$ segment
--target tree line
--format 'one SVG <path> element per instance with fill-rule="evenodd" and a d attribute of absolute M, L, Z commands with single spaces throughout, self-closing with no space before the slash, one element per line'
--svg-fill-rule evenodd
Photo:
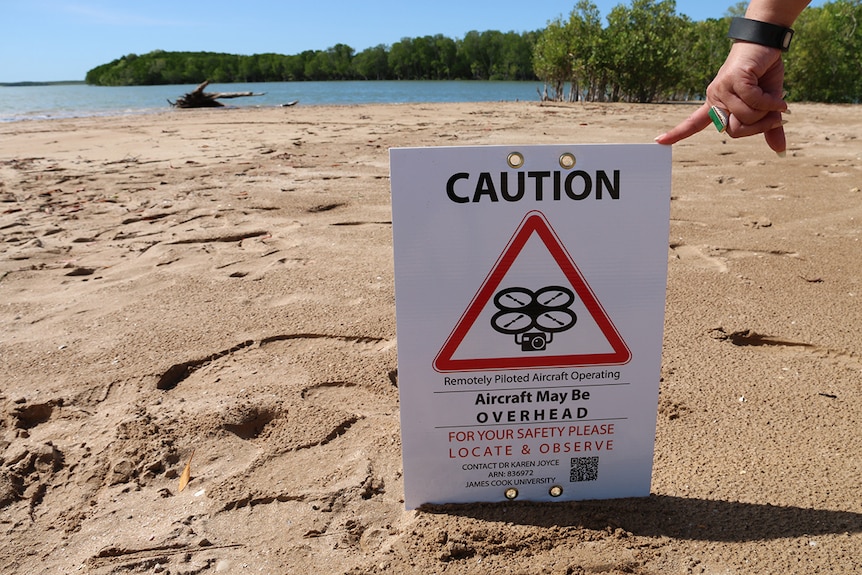
<path fill-rule="evenodd" d="M 543 97 L 550 100 L 646 102 L 703 98 L 707 84 L 721 65 L 731 45 L 726 36 L 731 16 L 744 14 L 745 1 L 731 7 L 723 18 L 694 21 L 676 12 L 676 0 L 637 0 L 615 6 L 603 21 L 597 6 L 589 0 L 578 0 L 570 14 L 550 21 L 545 29 L 529 32 L 471 31 L 458 40 L 441 35 L 406 38 L 389 46 L 380 45 L 358 52 L 343 43 L 326 49 L 291 55 L 274 54 L 241 55 L 206 52 L 167 52 L 159 50 L 141 55 L 130 54 L 88 71 L 85 82 L 96 85 L 196 84 L 208 80 L 216 83 L 327 80 L 540 80 L 545 86 Z M 859 103 L 862 92 L 862 0 L 836 0 L 805 10 L 795 24 L 796 36 L 785 59 L 788 100 Z"/>
<path fill-rule="evenodd" d="M 550 99 L 563 100 L 650 102 L 660 100 L 703 99 L 706 87 L 722 64 L 732 43 L 726 36 L 731 17 L 744 15 L 747 2 L 740 2 L 729 8 L 724 18 L 695 21 L 676 13 L 675 0 L 632 0 L 631 5 L 618 5 L 612 9 L 604 27 L 596 5 L 588 0 L 578 0 L 570 15 L 550 22 L 538 39 L 534 52 L 534 71 L 544 83 Z M 862 0 L 838 0 L 805 10 L 794 25 L 795 34 L 790 51 L 785 56 L 785 86 L 790 100 L 853 103 L 859 103 L 862 96 Z"/>
<path fill-rule="evenodd" d="M 167 52 L 158 50 L 142 55 L 130 54 L 90 70 L 86 76 L 86 83 L 106 86 L 178 84 L 199 83 L 207 79 L 215 83 L 293 81 L 355 80 L 450 80 L 467 79 L 490 80 L 537 80 L 532 68 L 532 50 L 539 32 L 524 33 L 489 31 L 471 31 L 458 41 L 441 35 L 406 38 L 390 46 L 380 45 L 356 53 L 349 45 L 338 44 L 325 50 L 307 51 L 295 55 L 267 54 L 241 55 L 206 52 Z"/>

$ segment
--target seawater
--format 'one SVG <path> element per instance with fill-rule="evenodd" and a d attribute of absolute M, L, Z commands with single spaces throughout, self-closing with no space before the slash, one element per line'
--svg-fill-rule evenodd
<path fill-rule="evenodd" d="M 239 108 L 258 107 L 276 107 L 298 100 L 299 105 L 343 105 L 381 103 L 537 101 L 542 84 L 534 82 L 451 81 L 332 81 L 326 82 L 293 82 L 226 84 L 212 84 L 207 87 L 206 92 L 252 92 L 265 94 L 260 96 L 221 100 L 226 106 Z M 169 102 L 194 89 L 195 85 L 140 86 L 126 87 L 102 87 L 75 84 L 40 86 L 0 86 L 0 122 L 27 120 L 150 113 L 170 109 Z"/>

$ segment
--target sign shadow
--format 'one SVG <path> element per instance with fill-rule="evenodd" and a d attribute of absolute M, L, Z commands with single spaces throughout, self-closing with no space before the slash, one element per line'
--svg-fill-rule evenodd
<path fill-rule="evenodd" d="M 680 539 L 731 542 L 763 541 L 797 537 L 862 532 L 862 513 L 844 511 L 670 496 L 654 494 L 647 498 L 637 498 L 550 503 L 524 502 L 424 505 L 419 508 L 422 512 L 539 527 L 577 527 L 595 530 L 622 529 L 637 536 L 658 537 L 663 536 Z"/>

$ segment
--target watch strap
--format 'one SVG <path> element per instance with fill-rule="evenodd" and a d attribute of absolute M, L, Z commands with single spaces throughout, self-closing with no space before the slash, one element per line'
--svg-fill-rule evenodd
<path fill-rule="evenodd" d="M 736 17 L 731 20 L 728 37 L 737 40 L 755 43 L 769 47 L 779 49 L 785 52 L 789 50 L 790 44 L 794 33 L 793 29 L 778 25 L 751 19 Z"/>

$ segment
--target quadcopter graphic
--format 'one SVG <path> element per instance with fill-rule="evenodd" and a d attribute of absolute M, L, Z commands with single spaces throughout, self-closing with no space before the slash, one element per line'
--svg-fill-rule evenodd
<path fill-rule="evenodd" d="M 520 345 L 523 352 L 544 351 L 553 339 L 553 334 L 565 331 L 573 327 L 577 320 L 577 316 L 570 308 L 575 298 L 574 293 L 567 288 L 559 286 L 547 286 L 535 292 L 527 288 L 519 287 L 512 287 L 501 290 L 494 296 L 494 303 L 498 310 L 491 319 L 491 324 L 494 330 L 504 335 L 514 335 L 515 345 Z"/>

